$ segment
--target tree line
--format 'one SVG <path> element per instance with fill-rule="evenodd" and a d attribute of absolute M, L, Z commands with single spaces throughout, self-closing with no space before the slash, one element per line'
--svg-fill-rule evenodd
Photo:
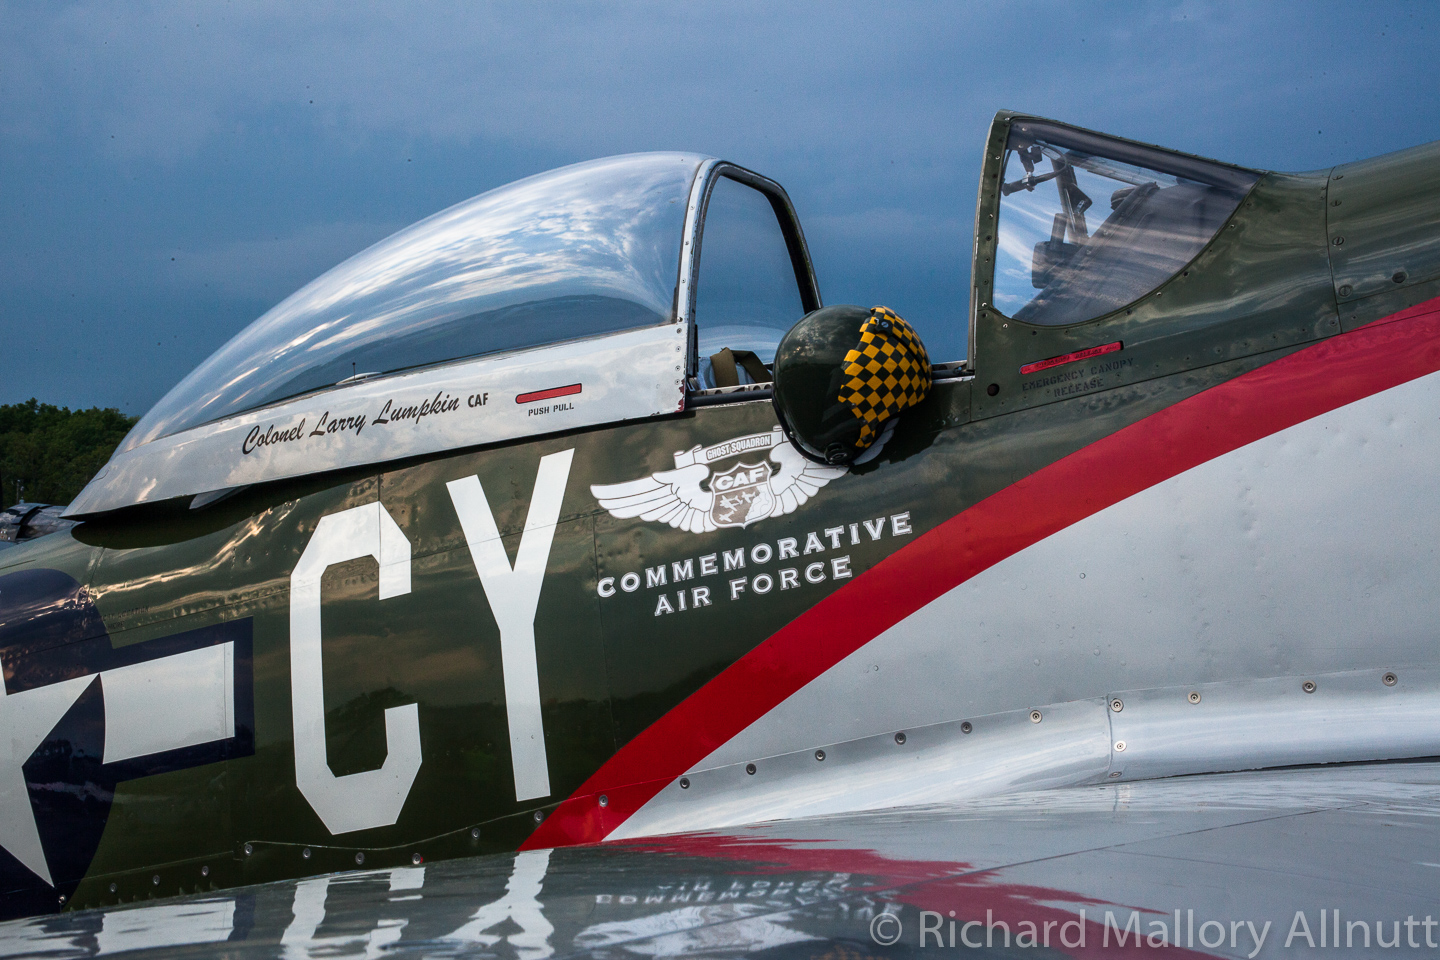
<path fill-rule="evenodd" d="M 137 420 L 111 408 L 70 409 L 42 403 L 33 398 L 24 403 L 0 405 L 0 510 L 21 500 L 67 505 L 102 467 Z"/>

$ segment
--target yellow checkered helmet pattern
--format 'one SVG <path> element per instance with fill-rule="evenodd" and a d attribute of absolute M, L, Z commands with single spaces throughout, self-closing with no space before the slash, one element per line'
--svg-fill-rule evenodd
<path fill-rule="evenodd" d="M 862 450 L 871 446 L 879 436 L 885 421 L 924 399 L 931 386 L 931 365 L 926 350 L 911 326 L 887 307 L 875 306 L 861 328 L 859 344 L 845 355 L 841 390 L 837 400 L 863 422 L 855 447 Z"/>

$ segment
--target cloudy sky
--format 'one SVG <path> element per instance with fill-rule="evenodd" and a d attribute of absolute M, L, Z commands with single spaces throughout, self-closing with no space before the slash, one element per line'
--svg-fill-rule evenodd
<path fill-rule="evenodd" d="M 0 3 L 0 404 L 29 399 L 142 413 L 185 373 L 255 317 L 324 270 L 404 225 L 489 188 L 554 166 L 614 153 L 676 148 L 722 156 L 774 177 L 788 188 L 806 228 L 826 302 L 886 303 L 916 321 L 938 359 L 961 356 L 969 248 L 981 144 L 994 111 L 1012 108 L 1260 168 L 1307 171 L 1440 138 L 1440 20 L 1431 4 L 1377 3 L 1044 3 L 495 3 Z"/>

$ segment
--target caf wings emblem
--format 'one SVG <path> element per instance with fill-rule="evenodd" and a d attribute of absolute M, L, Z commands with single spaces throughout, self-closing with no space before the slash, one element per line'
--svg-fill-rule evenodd
<path fill-rule="evenodd" d="M 848 468 L 822 465 L 807 460 L 785 440 L 779 426 L 769 433 L 744 436 L 707 447 L 699 446 L 675 454 L 676 468 L 624 483 L 590 486 L 600 504 L 616 518 L 662 522 L 693 533 L 711 532 L 724 527 L 746 527 L 768 517 L 791 514 L 832 480 L 846 473 Z M 751 453 L 730 468 L 714 472 L 710 464 Z"/>

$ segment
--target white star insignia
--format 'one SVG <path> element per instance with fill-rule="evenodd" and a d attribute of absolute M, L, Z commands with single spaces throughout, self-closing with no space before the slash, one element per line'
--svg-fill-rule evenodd
<path fill-rule="evenodd" d="M 40 838 L 22 767 L 46 737 L 96 678 L 93 674 L 13 694 L 7 694 L 0 678 L 0 845 L 49 885 L 54 886 Z"/>

